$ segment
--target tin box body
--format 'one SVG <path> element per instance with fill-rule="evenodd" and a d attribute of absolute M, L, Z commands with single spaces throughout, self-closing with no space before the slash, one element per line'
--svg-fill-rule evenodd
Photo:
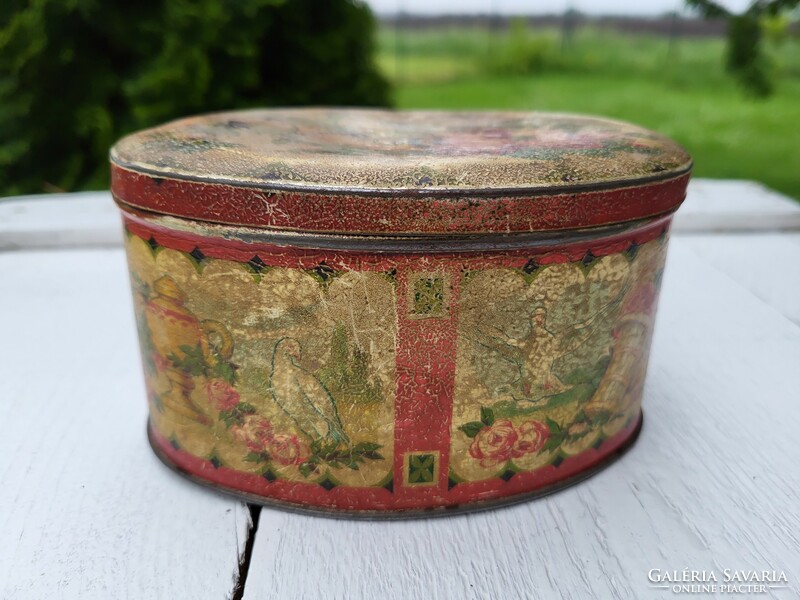
<path fill-rule="evenodd" d="M 150 412 L 149 435 L 154 451 L 170 466 L 196 480 L 265 504 L 325 513 L 376 516 L 429 515 L 512 502 L 560 488 L 598 470 L 631 444 L 641 425 L 641 399 L 671 216 L 684 198 L 691 162 L 683 149 L 657 134 L 620 122 L 570 115 L 535 113 L 453 113 L 315 109 L 286 109 L 214 114 L 182 120 L 124 138 L 112 150 L 112 192 L 122 211 Z"/>

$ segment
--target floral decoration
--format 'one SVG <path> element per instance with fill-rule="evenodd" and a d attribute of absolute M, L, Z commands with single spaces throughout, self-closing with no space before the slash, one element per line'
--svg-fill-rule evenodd
<path fill-rule="evenodd" d="M 508 419 L 495 419 L 492 409 L 487 407 L 481 407 L 481 420 L 470 422 L 460 427 L 465 434 L 473 439 L 469 449 L 469 455 L 480 461 L 481 466 L 489 467 L 505 463 L 514 458 L 518 458 L 528 454 L 536 454 L 543 449 L 550 435 L 550 428 L 545 424 L 538 421 L 530 420 L 516 426 Z"/>
<path fill-rule="evenodd" d="M 205 381 L 205 390 L 213 406 L 220 411 L 228 411 L 233 409 L 240 401 L 240 397 L 239 393 L 232 385 L 222 378 L 216 378 Z"/>

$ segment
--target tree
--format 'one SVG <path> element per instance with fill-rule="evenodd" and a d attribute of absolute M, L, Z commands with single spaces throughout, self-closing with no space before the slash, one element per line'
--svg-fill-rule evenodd
<path fill-rule="evenodd" d="M 373 63 L 374 20 L 368 8 L 356 0 L 144 0 L 133 2 L 98 2 L 94 0 L 3 0 L 0 4 L 0 195 L 39 192 L 48 189 L 69 190 L 106 187 L 108 179 L 107 154 L 109 146 L 125 133 L 185 115 L 209 111 L 258 106 L 318 104 L 387 105 L 390 101 L 388 84 Z"/>
<path fill-rule="evenodd" d="M 357 344 L 351 343 L 345 326 L 339 324 L 334 327 L 331 343 L 331 354 L 328 366 L 318 371 L 319 376 L 337 400 L 344 399 L 351 402 L 368 404 L 382 402 L 384 398 L 380 380 L 373 374 L 369 352 L 361 349 Z"/>
<path fill-rule="evenodd" d="M 728 22 L 728 33 L 727 68 L 736 77 L 745 88 L 757 97 L 767 97 L 773 92 L 773 84 L 769 76 L 766 58 L 763 53 L 761 21 L 764 16 L 775 16 L 786 10 L 790 10 L 800 4 L 800 0 L 755 0 L 742 14 L 735 14 L 714 0 L 686 0 L 687 5 L 697 10 L 706 18 L 725 18 Z"/>

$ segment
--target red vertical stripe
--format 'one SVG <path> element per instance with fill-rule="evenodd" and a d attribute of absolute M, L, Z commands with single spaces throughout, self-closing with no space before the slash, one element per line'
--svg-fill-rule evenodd
<path fill-rule="evenodd" d="M 456 362 L 456 344 L 460 271 L 458 264 L 448 261 L 433 263 L 424 259 L 410 261 L 398 273 L 397 385 L 395 403 L 395 439 L 394 492 L 399 506 L 406 506 L 438 504 L 447 494 L 450 438 Z M 416 318 L 411 313 L 413 281 L 423 273 L 444 278 L 446 315 L 438 317 Z M 409 484 L 406 480 L 408 452 L 437 453 L 438 480 L 432 485 Z"/>

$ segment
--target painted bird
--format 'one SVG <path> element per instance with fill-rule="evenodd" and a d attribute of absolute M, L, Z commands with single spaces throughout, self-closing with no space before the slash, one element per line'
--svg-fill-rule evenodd
<path fill-rule="evenodd" d="M 348 438 L 344 431 L 337 412 L 336 401 L 318 377 L 302 366 L 302 348 L 300 342 L 294 338 L 286 337 L 280 339 L 274 346 L 270 386 L 273 399 L 287 415 L 293 419 L 299 429 L 314 440 L 324 439 L 328 442 L 349 443 Z"/>

